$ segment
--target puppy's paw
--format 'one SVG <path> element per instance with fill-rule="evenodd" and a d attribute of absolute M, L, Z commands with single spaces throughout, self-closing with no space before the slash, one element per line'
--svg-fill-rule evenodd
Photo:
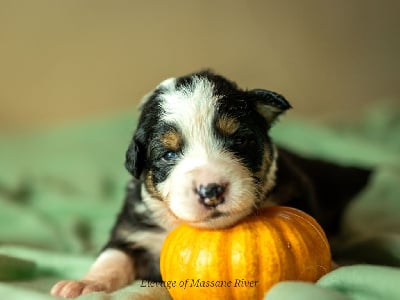
<path fill-rule="evenodd" d="M 52 296 L 57 296 L 65 298 L 74 298 L 79 296 L 83 294 L 86 294 L 94 292 L 106 291 L 107 292 L 109 288 L 106 284 L 97 281 L 87 280 L 65 280 L 57 283 L 53 286 L 50 292 Z"/>

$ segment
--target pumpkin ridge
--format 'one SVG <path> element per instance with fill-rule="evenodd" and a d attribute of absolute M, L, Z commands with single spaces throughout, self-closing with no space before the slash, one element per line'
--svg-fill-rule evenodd
<path fill-rule="evenodd" d="M 262 274 L 263 272 L 263 270 L 261 268 L 261 262 L 263 262 L 263 257 L 265 257 L 264 251 L 262 251 L 265 246 L 262 242 L 263 241 L 262 236 L 264 224 L 262 224 L 263 226 L 261 226 L 258 228 L 256 228 L 257 234 L 256 244 L 256 248 L 254 249 L 260 249 L 260 251 L 257 251 L 257 259 L 258 265 L 257 263 L 257 268 L 254 272 L 256 273 L 254 274 Z M 255 298 L 260 298 L 261 295 L 260 294 L 259 290 L 256 290 L 255 293 Z M 261 278 L 254 278 L 254 279 L 260 281 L 258 282 L 263 282 Z"/>
<path fill-rule="evenodd" d="M 266 255 L 268 245 L 266 245 L 266 240 L 265 233 L 270 230 L 270 220 L 265 218 L 261 220 L 261 226 L 257 227 L 258 235 L 259 238 L 257 242 L 257 248 L 255 248 L 260 250 L 256 252 L 258 257 L 257 258 L 258 264 L 256 274 L 259 274 L 258 278 L 254 279 L 259 281 L 258 284 L 264 288 L 256 290 L 255 299 L 261 299 L 264 295 L 264 291 L 268 289 L 265 283 L 268 282 L 268 277 L 269 275 L 265 268 L 261 268 L 261 265 L 266 266 L 268 260 L 272 259 Z"/>
<path fill-rule="evenodd" d="M 320 240 L 324 243 L 326 247 L 330 248 L 328 241 L 327 243 L 327 238 L 323 230 L 316 220 L 311 216 L 307 214 L 300 210 L 294 208 L 288 207 L 287 206 L 288 210 L 285 213 L 295 217 L 304 221 L 313 228 L 316 233 L 318 233 Z"/>
<path fill-rule="evenodd" d="M 230 259 L 227 259 L 227 264 L 226 268 L 227 272 L 226 273 L 226 278 L 223 278 L 227 280 L 229 279 L 227 278 L 232 278 L 233 274 L 232 275 L 233 263 L 233 256 L 231 255 Z M 232 251 L 234 240 L 233 241 L 234 235 L 232 234 L 226 234 L 225 238 L 227 239 L 226 244 L 227 245 L 228 245 L 226 253 L 232 253 Z M 233 298 L 234 300 L 234 292 L 233 290 L 229 290 L 229 298 Z"/>
<path fill-rule="evenodd" d="M 307 226 L 311 224 L 308 222 L 299 222 L 305 220 L 302 216 L 298 216 L 297 221 L 298 224 L 296 228 L 299 234 L 299 238 L 303 239 L 303 243 L 307 252 L 308 257 L 314 258 L 316 265 L 310 266 L 304 265 L 300 273 L 301 278 L 305 273 L 313 271 L 312 278 L 309 278 L 314 281 L 320 277 L 321 269 L 320 271 L 322 261 L 324 257 L 317 254 L 329 252 L 329 246 L 325 239 L 323 243 L 319 242 L 316 243 L 315 240 L 322 239 L 320 228 L 321 227 Z M 328 258 L 329 260 L 328 264 L 330 264 L 331 258 L 329 254 Z M 319 226 L 315 221 L 311 225 L 315 225 L 315 222 Z M 310 230 L 311 227 L 314 230 Z M 322 272 L 324 274 L 328 272 Z M 305 219 L 309 222 L 310 220 Z"/>
<path fill-rule="evenodd" d="M 296 240 L 297 236 L 292 233 L 294 229 L 288 230 L 288 227 L 292 227 L 294 226 L 289 226 L 288 222 L 293 223 L 292 219 L 285 220 L 286 222 L 283 221 L 281 215 L 276 215 L 275 225 L 276 229 L 279 233 L 279 240 L 280 242 L 279 249 L 281 249 L 280 253 L 281 261 L 281 265 L 285 265 L 288 264 L 288 260 L 290 260 L 290 265 L 292 265 L 291 269 L 284 272 L 287 272 L 283 277 L 290 279 L 295 276 L 291 274 L 296 274 L 299 267 L 299 263 L 296 256 Z"/>

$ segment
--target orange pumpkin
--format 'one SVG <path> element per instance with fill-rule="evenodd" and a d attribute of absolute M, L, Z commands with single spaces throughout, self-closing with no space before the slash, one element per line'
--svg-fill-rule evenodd
<path fill-rule="evenodd" d="M 181 225 L 174 229 L 167 237 L 162 248 L 160 260 L 160 267 L 162 278 L 171 295 L 175 300 L 182 299 L 262 299 L 267 291 L 278 281 L 289 280 L 315 281 L 331 270 L 331 256 L 328 241 L 321 227 L 311 216 L 293 208 L 276 206 L 262 209 L 254 215 L 248 217 L 233 227 L 218 230 L 196 228 L 185 225 Z"/>

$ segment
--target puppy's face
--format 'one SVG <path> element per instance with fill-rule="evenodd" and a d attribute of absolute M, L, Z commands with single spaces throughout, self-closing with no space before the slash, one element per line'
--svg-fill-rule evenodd
<path fill-rule="evenodd" d="M 233 83 L 220 76 L 207 72 L 202 72 L 178 78 L 169 79 L 163 82 L 144 99 L 140 120 L 133 140 L 127 152 L 127 168 L 135 177 L 144 179 L 144 199 L 148 204 L 163 210 L 178 220 L 195 226 L 216 228 L 229 226 L 253 211 L 274 184 L 275 151 L 267 132 L 275 118 L 290 106 L 286 100 L 278 94 L 263 90 L 243 91 Z"/>

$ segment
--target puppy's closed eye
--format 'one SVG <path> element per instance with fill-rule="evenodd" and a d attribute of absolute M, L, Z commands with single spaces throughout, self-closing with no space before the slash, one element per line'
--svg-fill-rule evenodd
<path fill-rule="evenodd" d="M 255 137 L 252 135 L 238 135 L 233 138 L 233 146 L 238 149 L 245 149 L 249 146 L 254 145 L 256 142 Z"/>

